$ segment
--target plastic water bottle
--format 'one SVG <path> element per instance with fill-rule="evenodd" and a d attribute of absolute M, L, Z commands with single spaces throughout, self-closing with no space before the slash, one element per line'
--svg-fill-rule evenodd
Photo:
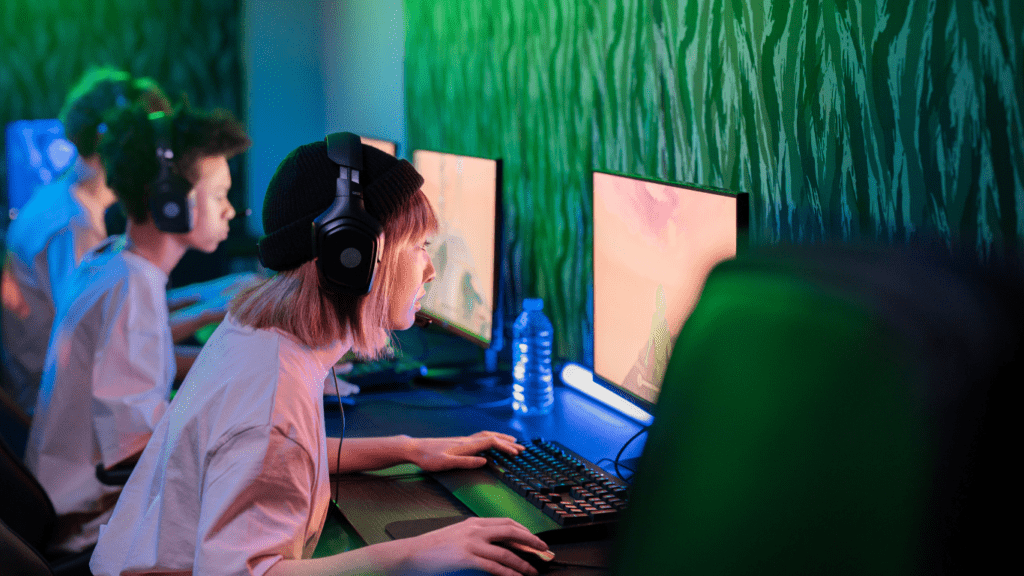
<path fill-rule="evenodd" d="M 553 330 L 551 322 L 543 313 L 543 300 L 539 298 L 523 299 L 523 310 L 513 325 L 513 410 L 520 415 L 541 415 L 550 413 L 554 402 L 551 360 Z"/>

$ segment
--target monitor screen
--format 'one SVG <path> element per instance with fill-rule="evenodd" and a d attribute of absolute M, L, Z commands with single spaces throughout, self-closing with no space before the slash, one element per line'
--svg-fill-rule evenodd
<path fill-rule="evenodd" d="M 439 231 L 429 247 L 437 277 L 427 287 L 427 294 L 421 301 L 421 312 L 443 327 L 485 348 L 493 347 L 495 328 L 501 321 L 498 313 L 501 239 L 501 161 L 430 151 L 418 150 L 413 152 L 413 163 L 425 180 L 422 190 L 429 199 L 439 219 Z"/>
<path fill-rule="evenodd" d="M 397 144 L 390 141 L 365 137 L 360 136 L 361 143 L 376 148 L 389 154 L 392 156 L 397 156 Z"/>
<path fill-rule="evenodd" d="M 747 227 L 748 199 L 746 194 L 736 194 L 597 172 L 593 175 L 593 290 L 594 378 L 648 410 L 656 403 L 673 344 L 685 321 L 695 306 L 711 268 L 723 260 L 736 256 L 739 235 Z"/>

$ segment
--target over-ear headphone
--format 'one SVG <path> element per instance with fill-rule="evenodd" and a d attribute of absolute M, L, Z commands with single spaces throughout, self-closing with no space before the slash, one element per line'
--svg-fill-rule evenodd
<path fill-rule="evenodd" d="M 173 135 L 172 118 L 161 111 L 149 114 L 149 119 L 153 127 L 157 159 L 159 166 L 157 177 L 147 185 L 150 213 L 156 227 L 163 232 L 186 233 L 192 229 L 192 216 L 188 201 L 188 195 L 192 188 L 192 184 L 178 173 L 174 166 Z"/>
<path fill-rule="evenodd" d="M 326 280 L 336 289 L 344 293 L 357 296 L 367 294 L 370 290 L 383 249 L 384 239 L 382 225 L 365 210 L 360 175 L 362 168 L 362 145 L 358 135 L 347 132 L 329 134 L 326 139 L 328 157 L 339 166 L 339 173 L 336 183 L 336 196 L 331 206 L 316 218 L 312 225 L 313 253 L 316 259 L 318 268 Z"/>

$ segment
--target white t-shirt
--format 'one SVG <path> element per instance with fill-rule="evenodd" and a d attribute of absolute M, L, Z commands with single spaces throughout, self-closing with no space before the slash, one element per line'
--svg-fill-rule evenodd
<path fill-rule="evenodd" d="M 216 575 L 261 575 L 280 559 L 310 558 L 322 530 L 330 495 L 323 408 L 323 383 L 329 369 L 345 352 L 342 343 L 323 349 L 310 349 L 279 330 L 258 330 L 239 325 L 229 316 L 211 336 L 151 439 L 122 494 L 92 556 L 90 567 L 95 575 L 162 573 Z"/>
<path fill-rule="evenodd" d="M 145 259 L 127 250 L 125 237 L 117 236 L 109 239 L 85 256 L 57 305 L 56 320 L 26 448 L 25 461 L 49 495 L 59 516 L 74 514 L 78 524 L 57 547 L 67 550 L 80 550 L 96 541 L 99 526 L 108 516 L 119 488 L 101 484 L 94 473 L 98 462 L 110 467 L 141 451 L 166 408 L 176 369 L 166 301 L 167 274 Z"/>
<path fill-rule="evenodd" d="M 94 227 L 86 211 L 72 194 L 69 181 L 62 180 L 40 188 L 23 207 L 7 231 L 6 243 L 9 254 L 10 274 L 29 308 L 29 315 L 23 319 L 9 310 L 3 309 L 4 366 L 11 394 L 22 408 L 31 415 L 34 408 L 43 370 L 45 356 L 55 314 L 55 301 L 85 253 L 103 241 L 107 231 Z"/>

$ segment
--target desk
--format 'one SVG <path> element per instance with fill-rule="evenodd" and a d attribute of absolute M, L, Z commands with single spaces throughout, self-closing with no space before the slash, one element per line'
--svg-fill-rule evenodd
<path fill-rule="evenodd" d="M 362 394 L 355 397 L 354 404 L 345 407 L 347 437 L 385 436 L 399 434 L 422 437 L 466 435 L 485 429 L 510 434 L 523 439 L 542 437 L 558 441 L 595 463 L 604 458 L 613 459 L 621 446 L 642 428 L 640 424 L 568 387 L 555 386 L 555 407 L 550 415 L 521 417 L 512 412 L 510 405 L 510 385 L 509 386 L 438 388 L 412 387 L 406 391 Z M 327 401 L 325 412 L 327 434 L 334 437 L 340 433 L 337 406 Z M 635 442 L 622 457 L 638 457 L 643 442 Z"/>
<path fill-rule="evenodd" d="M 550 415 L 526 417 L 516 415 L 510 408 L 510 385 L 506 382 L 495 386 L 472 385 L 443 388 L 431 388 L 415 385 L 403 390 L 357 395 L 353 404 L 345 407 L 346 437 L 363 437 L 402 434 L 421 437 L 467 435 L 483 429 L 506 433 L 525 439 L 540 437 L 558 441 L 579 454 L 611 471 L 611 464 L 622 445 L 641 429 L 641 425 L 567 387 L 555 386 L 555 407 Z M 606 565 L 611 541 L 561 545 L 553 548 L 559 561 L 587 564 Z M 337 406 L 327 401 L 325 412 L 327 435 L 338 436 L 340 424 Z M 642 442 L 636 442 L 623 454 L 624 458 L 637 457 L 642 449 Z M 595 569 L 557 569 L 558 574 L 596 574 Z M 342 485 L 350 479 L 341 477 Z"/>

